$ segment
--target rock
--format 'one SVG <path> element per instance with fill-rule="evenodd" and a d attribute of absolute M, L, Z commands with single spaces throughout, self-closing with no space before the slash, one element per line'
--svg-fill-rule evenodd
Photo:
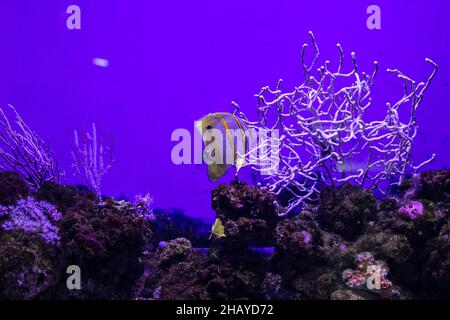
<path fill-rule="evenodd" d="M 158 262 L 159 267 L 166 267 L 178 262 L 178 261 L 182 260 L 190 253 L 193 248 L 191 242 L 184 238 L 178 238 L 168 242 L 166 246 L 159 248 L 157 252 Z"/>
<path fill-rule="evenodd" d="M 242 267 L 237 267 L 230 264 L 225 264 L 224 266 L 212 265 L 208 268 L 209 272 L 208 277 L 202 281 L 209 279 L 206 288 L 211 298 L 220 300 L 225 299 L 262 299 L 262 292 L 261 287 L 263 279 L 262 279 L 261 275 L 254 272 L 250 269 Z"/>
<path fill-rule="evenodd" d="M 436 202 L 441 202 L 450 203 L 450 170 L 435 170 L 431 171 L 426 171 L 420 174 L 420 183 L 417 198 L 427 199 Z"/>
<path fill-rule="evenodd" d="M 333 270 L 321 268 L 318 268 L 306 273 L 301 273 L 296 276 L 292 281 L 292 286 L 296 295 L 296 299 L 303 300 L 326 300 L 330 299 L 332 293 L 338 288 L 340 284 L 340 280 L 337 275 Z"/>
<path fill-rule="evenodd" d="M 67 265 L 78 265 L 83 272 L 85 285 L 82 290 L 72 290 L 68 294 L 64 284 L 47 294 L 57 296 L 67 295 L 65 298 L 90 299 L 102 299 L 110 297 L 114 299 L 130 299 L 133 285 L 142 274 L 144 267 L 140 259 L 152 235 L 149 222 L 135 212 L 132 206 L 124 206 L 107 198 L 101 206 L 96 201 L 92 201 L 89 195 L 84 196 L 79 193 L 76 205 L 68 209 L 61 221 L 61 241 Z"/>
<path fill-rule="evenodd" d="M 262 219 L 268 221 L 276 220 L 278 209 L 276 203 L 276 196 L 264 189 L 254 186 L 250 186 L 243 182 L 234 181 L 228 186 L 222 184 L 212 191 L 212 207 L 216 212 L 216 217 L 222 220 L 228 219 L 235 220 L 244 217 L 252 219 Z"/>
<path fill-rule="evenodd" d="M 442 225 L 447 221 L 448 209 L 427 200 L 420 200 L 423 207 L 423 210 L 421 214 L 416 216 L 412 219 L 407 214 L 403 214 L 401 210 L 404 206 L 399 206 L 398 209 L 394 207 L 387 211 L 380 211 L 377 225 L 379 230 L 391 230 L 391 232 L 404 235 L 408 238 L 414 248 L 422 248 L 427 240 L 437 235 Z M 413 200 L 418 202 L 419 200 Z"/>
<path fill-rule="evenodd" d="M 262 290 L 265 300 L 286 300 L 290 298 L 292 294 L 284 288 L 282 276 L 278 274 L 274 274 L 270 272 L 267 272 L 264 279 L 262 286 Z"/>
<path fill-rule="evenodd" d="M 179 256 L 177 262 L 169 265 L 165 265 L 164 268 L 158 266 L 158 257 L 155 256 L 153 261 L 150 261 L 151 270 L 150 275 L 146 280 L 143 292 L 143 299 L 154 298 L 155 290 L 159 288 L 159 299 L 169 299 L 204 300 L 210 297 L 205 287 L 206 283 L 199 280 L 205 272 L 207 257 L 193 250 L 187 254 Z"/>
<path fill-rule="evenodd" d="M 212 191 L 212 207 L 216 212 L 216 216 L 223 224 L 226 237 L 220 240 L 223 242 L 240 242 L 242 247 L 244 247 L 251 243 L 255 245 L 266 246 L 273 244 L 273 231 L 278 220 L 278 206 L 276 203 L 276 196 L 270 193 L 266 190 L 258 187 L 250 186 L 243 182 L 233 181 L 229 186 L 225 185 L 221 185 Z"/>
<path fill-rule="evenodd" d="M 437 287 L 444 291 L 447 298 L 450 296 L 450 223 L 443 226 L 440 232 L 439 236 L 429 241 L 426 246 L 426 252 L 427 260 L 425 264 L 424 271 L 425 277 Z"/>
<path fill-rule="evenodd" d="M 29 188 L 25 181 L 20 177 L 17 173 L 8 171 L 2 171 L 0 174 L 0 205 L 6 206 L 13 205 L 20 199 L 25 198 L 29 195 Z"/>
<path fill-rule="evenodd" d="M 265 220 L 261 219 L 250 219 L 245 217 L 241 217 L 236 220 L 225 219 L 223 223 L 224 225 L 225 234 L 227 238 L 226 240 L 228 241 L 232 240 L 236 241 L 249 243 L 254 242 L 261 244 L 268 243 L 270 244 L 273 236 L 273 225 L 269 222 Z"/>
<path fill-rule="evenodd" d="M 355 292 L 351 290 L 347 289 L 340 289 L 338 290 L 337 290 L 331 294 L 331 300 L 368 300 L 368 298 L 363 295 L 363 294 Z"/>
<path fill-rule="evenodd" d="M 364 229 L 366 221 L 376 212 L 375 199 L 370 191 L 349 184 L 345 184 L 335 189 L 326 186 L 321 192 L 320 199 L 320 205 L 318 209 L 318 216 L 320 224 L 326 231 L 332 232 L 340 235 L 346 240 L 350 240 L 354 239 L 361 234 Z"/>
<path fill-rule="evenodd" d="M 39 200 L 44 200 L 56 206 L 60 212 L 66 212 L 69 208 L 75 206 L 78 195 L 76 188 L 71 186 L 64 186 L 53 182 L 47 181 L 49 182 L 44 182 L 36 193 L 36 198 Z"/>
<path fill-rule="evenodd" d="M 411 257 L 413 251 L 408 240 L 405 236 L 383 232 L 378 233 L 363 235 L 352 247 L 353 250 L 357 252 L 372 250 L 378 258 L 389 261 L 399 266 L 407 262 Z"/>
<path fill-rule="evenodd" d="M 59 252 L 58 248 L 47 242 L 35 234 L 26 233 L 21 231 L 14 231 L 10 233 L 5 233 L 0 235 L 0 299 L 12 299 L 27 300 L 36 298 L 51 287 L 56 285 L 62 274 L 62 265 L 58 256 Z"/>
<path fill-rule="evenodd" d="M 320 231 L 317 225 L 313 221 L 304 220 L 300 215 L 294 219 L 286 219 L 279 222 L 275 230 L 276 250 L 296 257 L 297 258 L 302 258 L 302 262 L 308 263 L 317 259 L 321 259 L 323 251 L 321 249 L 322 244 L 322 239 Z"/>
<path fill-rule="evenodd" d="M 198 251 L 192 249 L 183 252 L 183 254 L 177 255 L 178 258 L 170 264 L 160 265 L 160 258 L 157 254 L 155 259 L 150 261 L 150 266 L 153 270 L 151 275 L 146 282 L 144 291 L 144 298 L 151 298 L 157 288 L 161 288 L 160 293 L 160 299 L 187 299 L 206 300 L 213 299 L 217 300 L 230 299 L 263 299 L 262 290 L 263 274 L 254 270 L 253 266 L 237 265 L 224 261 L 217 263 Z"/>

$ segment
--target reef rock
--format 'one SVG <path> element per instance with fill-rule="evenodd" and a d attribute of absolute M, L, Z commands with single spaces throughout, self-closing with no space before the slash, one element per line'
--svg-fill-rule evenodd
<path fill-rule="evenodd" d="M 428 200 L 410 200 L 403 204 L 394 200 L 384 200 L 379 206 L 380 210 L 378 214 L 377 228 L 384 231 L 391 230 L 391 232 L 404 235 L 408 238 L 413 246 L 418 249 L 422 247 L 428 239 L 438 235 L 440 229 L 447 220 L 449 208 L 436 204 Z"/>
<path fill-rule="evenodd" d="M 29 189 L 26 183 L 17 173 L 8 171 L 2 171 L 0 174 L 0 205 L 7 206 L 15 204 L 17 200 L 27 197 L 29 193 Z"/>
<path fill-rule="evenodd" d="M 34 299 L 51 287 L 56 285 L 60 279 L 62 272 L 62 264 L 59 258 L 59 249 L 35 234 L 18 230 L 12 232 L 0 234 L 0 299 L 18 299 L 23 300 Z"/>
<path fill-rule="evenodd" d="M 216 217 L 222 220 L 228 219 L 235 220 L 242 217 L 253 219 L 261 219 L 269 221 L 273 221 L 277 216 L 278 208 L 276 202 L 276 196 L 264 189 L 254 186 L 250 186 L 243 182 L 234 181 L 228 186 L 222 184 L 212 191 L 212 207 L 216 212 Z"/>
<path fill-rule="evenodd" d="M 188 239 L 182 238 L 177 238 L 167 243 L 167 245 L 160 247 L 157 252 L 158 265 L 163 267 L 168 266 L 177 262 L 178 262 L 187 256 L 191 252 L 193 248 L 191 243 Z"/>
<path fill-rule="evenodd" d="M 420 183 L 418 187 L 417 198 L 421 198 L 430 200 L 434 202 L 441 202 L 450 203 L 450 170 L 434 170 L 432 171 L 426 171 L 420 174 Z"/>
<path fill-rule="evenodd" d="M 326 230 L 340 235 L 347 240 L 353 240 L 362 233 L 366 222 L 376 211 L 376 202 L 374 197 L 370 191 L 349 184 L 345 184 L 337 188 L 326 187 L 321 191 L 320 200 L 320 205 L 318 209 L 318 216 L 321 226 Z"/>
<path fill-rule="evenodd" d="M 65 212 L 71 207 L 75 206 L 77 199 L 79 195 L 75 187 L 71 186 L 66 186 L 49 181 L 44 182 L 36 193 L 35 197 L 39 200 L 43 200 L 51 203 L 57 207 L 60 212 Z M 94 199 L 92 196 L 92 200 Z"/>
<path fill-rule="evenodd" d="M 444 292 L 444 296 L 450 297 L 450 223 L 443 226 L 440 232 L 439 236 L 429 241 L 426 246 L 426 252 L 427 260 L 425 264 L 424 273 L 425 277 L 437 287 Z"/>
<path fill-rule="evenodd" d="M 320 230 L 316 224 L 312 221 L 306 220 L 299 216 L 293 220 L 287 219 L 279 222 L 275 230 L 276 246 L 277 251 L 285 253 L 300 258 L 302 258 L 305 263 L 309 263 L 313 260 L 320 259 L 323 257 L 322 253 L 322 239 Z"/>
<path fill-rule="evenodd" d="M 225 237 L 212 241 L 211 245 L 210 256 L 219 259 L 233 260 L 233 256 L 238 260 L 242 260 L 241 258 L 252 254 L 248 249 L 248 245 L 265 246 L 272 246 L 274 242 L 273 234 L 277 221 L 279 220 L 277 215 L 279 208 L 276 201 L 276 196 L 261 187 L 250 186 L 243 182 L 233 181 L 229 186 L 225 185 L 221 185 L 212 191 L 212 207 L 216 212 L 216 217 L 221 220 L 224 230 Z"/>

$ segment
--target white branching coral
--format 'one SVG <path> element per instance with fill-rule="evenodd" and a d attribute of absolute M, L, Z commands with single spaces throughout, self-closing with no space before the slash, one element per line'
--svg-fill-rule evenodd
<path fill-rule="evenodd" d="M 365 112 L 372 105 L 371 90 L 379 68 L 378 63 L 374 61 L 374 70 L 369 74 L 359 71 L 355 52 L 351 53 L 352 69 L 348 72 L 343 71 L 344 51 L 338 43 L 339 59 L 337 70 L 332 71 L 328 60 L 315 70 L 319 55 L 319 50 L 312 31 L 310 36 L 315 52 L 312 64 L 306 65 L 305 58 L 307 44 L 303 45 L 301 58 L 305 81 L 288 93 L 281 90 L 282 79 L 273 91 L 266 85 L 257 95 L 258 104 L 257 108 L 258 120 L 254 122 L 248 120 L 237 104 L 233 102 L 235 113 L 250 129 L 279 133 L 276 148 L 269 148 L 266 141 L 260 142 L 246 154 L 248 160 L 246 164 L 261 172 L 271 172 L 266 177 L 268 190 L 276 194 L 287 192 L 291 194 L 290 201 L 281 215 L 285 215 L 303 202 L 316 200 L 319 186 L 327 185 L 334 186 L 347 182 L 384 192 L 379 183 L 395 179 L 394 183 L 401 183 L 407 173 L 414 172 L 434 159 L 435 155 L 417 165 L 412 163 L 411 154 L 414 139 L 417 133 L 416 111 L 423 99 L 424 94 L 439 68 L 431 59 L 425 60 L 432 65 L 433 70 L 426 82 L 417 83 L 398 70 L 386 70 L 398 77 L 404 83 L 404 96 L 395 103 L 386 103 L 386 117 L 381 120 L 369 120 Z M 399 109 L 406 109 L 401 111 L 408 113 L 408 119 L 402 122 Z M 278 159 L 271 162 L 271 167 L 267 168 L 267 159 Z"/>
<path fill-rule="evenodd" d="M 13 106 L 9 105 L 15 117 L 14 122 L 10 122 L 7 116 L 2 108 L 0 108 L 0 170 L 13 171 L 21 175 L 28 184 L 33 188 L 37 189 L 46 181 L 60 182 L 62 173 L 59 169 L 54 155 L 46 142 L 29 127 L 24 121 Z"/>
<path fill-rule="evenodd" d="M 101 198 L 101 182 L 103 177 L 111 167 L 113 160 L 113 150 L 112 137 L 107 138 L 103 131 L 98 132 L 94 122 L 92 125 L 92 132 L 82 132 L 80 136 L 76 130 L 74 130 L 74 138 L 72 146 L 73 167 L 75 170 L 75 174 L 83 178 L 89 189 L 95 193 L 100 200 Z"/>

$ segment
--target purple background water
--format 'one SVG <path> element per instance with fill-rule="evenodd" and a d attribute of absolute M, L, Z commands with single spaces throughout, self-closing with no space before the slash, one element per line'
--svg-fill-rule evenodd
<path fill-rule="evenodd" d="M 308 41 L 308 30 L 314 31 L 321 50 L 321 56 L 337 62 L 336 42 L 341 42 L 348 57 L 351 51 L 356 51 L 361 69 L 371 71 L 373 59 L 379 61 L 382 72 L 377 80 L 373 116 L 382 115 L 384 102 L 396 100 L 402 93 L 401 83 L 383 71 L 387 68 L 398 68 L 416 80 L 425 80 L 432 68 L 423 61 L 426 56 L 434 59 L 440 65 L 440 71 L 426 96 L 419 113 L 420 131 L 413 156 L 419 160 L 436 153 L 437 159 L 430 168 L 445 168 L 450 160 L 448 123 L 450 112 L 448 93 L 450 46 L 450 2 L 442 0 L 398 1 L 183 1 L 120 1 L 58 0 L 47 1 L 1 0 L 0 5 L 0 103 L 3 108 L 9 103 L 15 106 L 29 124 L 51 143 L 71 183 L 80 181 L 71 177 L 69 146 L 72 130 L 95 121 L 114 133 L 116 164 L 104 180 L 103 193 L 117 196 L 151 192 L 157 207 L 179 207 L 192 216 L 199 216 L 211 222 L 214 216 L 210 206 L 210 191 L 217 185 L 208 183 L 204 165 L 173 165 L 170 156 L 174 143 L 170 141 L 171 132 L 178 127 L 192 130 L 193 122 L 210 111 L 233 111 L 229 103 L 236 100 L 250 117 L 254 114 L 256 100 L 253 95 L 264 85 L 274 86 L 279 78 L 283 77 L 286 89 L 302 81 L 299 54 L 302 43 Z M 366 8 L 371 4 L 380 5 L 382 12 L 382 30 L 366 29 Z M 66 7 L 74 3 L 81 7 L 82 30 L 66 29 Z M 95 66 L 91 61 L 96 57 L 108 59 L 111 64 L 106 69 Z M 219 182 L 226 182 L 233 178 L 231 173 Z"/>

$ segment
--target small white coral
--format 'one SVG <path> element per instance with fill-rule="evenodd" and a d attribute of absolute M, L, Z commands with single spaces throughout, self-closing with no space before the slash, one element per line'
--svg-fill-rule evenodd
<path fill-rule="evenodd" d="M 140 195 L 136 195 L 134 204 L 139 214 L 140 214 L 150 221 L 154 221 L 156 218 L 153 212 L 153 206 L 152 208 L 153 202 L 153 198 L 150 194 L 146 194 L 145 196 Z"/>

